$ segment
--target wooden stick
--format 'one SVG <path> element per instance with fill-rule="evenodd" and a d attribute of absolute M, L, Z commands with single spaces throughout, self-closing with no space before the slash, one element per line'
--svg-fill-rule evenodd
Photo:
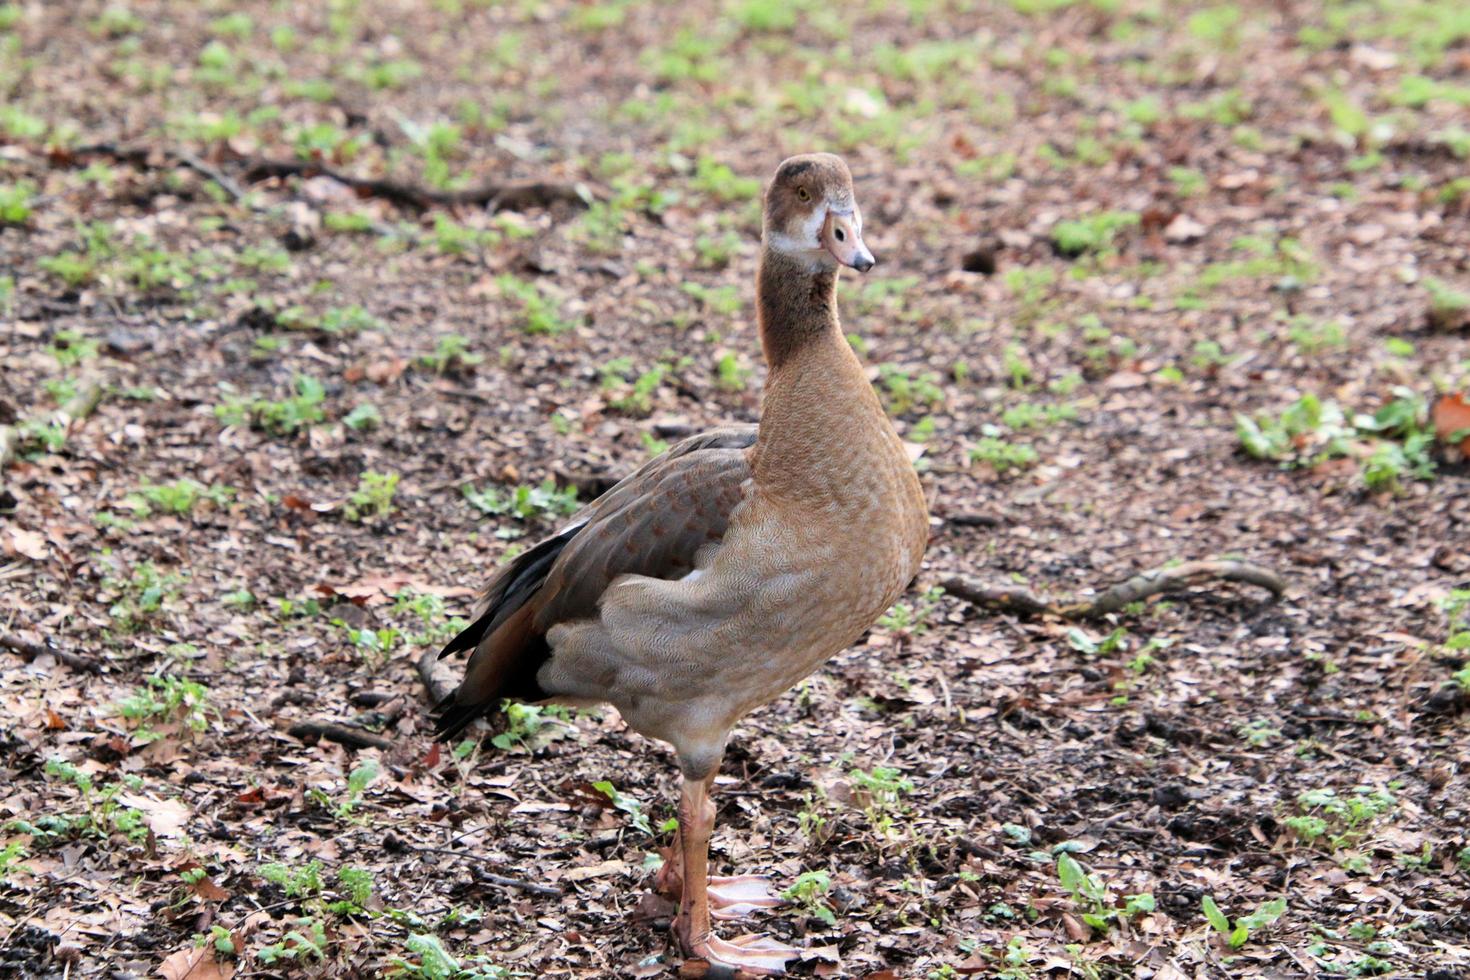
<path fill-rule="evenodd" d="M 956 574 L 943 579 L 940 584 L 945 591 L 980 607 L 1029 615 L 1046 614 L 1068 619 L 1084 619 L 1095 618 L 1119 611 L 1128 605 L 1162 593 L 1177 591 L 1206 580 L 1238 581 L 1256 585 L 1268 590 L 1278 599 L 1285 591 L 1287 582 L 1273 571 L 1249 562 L 1227 559 L 1207 559 L 1162 566 L 1142 572 L 1105 589 L 1093 599 L 1051 602 L 1022 587 L 987 583 L 970 575 Z"/>
<path fill-rule="evenodd" d="M 453 694 L 458 686 L 458 682 L 454 678 L 452 669 L 438 659 L 438 651 L 431 647 L 423 652 L 417 661 L 417 671 L 433 704 L 438 704 Z"/>
<path fill-rule="evenodd" d="M 581 208 L 589 206 L 592 193 L 581 184 L 549 181 L 491 181 L 474 188 L 455 191 L 443 191 L 383 178 L 361 178 L 342 172 L 320 161 L 275 160 L 261 157 L 240 157 L 235 161 L 243 171 L 243 178 L 246 183 L 272 178 L 324 176 L 353 189 L 365 197 L 378 197 L 420 211 L 436 206 L 482 205 L 492 211 L 509 210 L 519 211 L 561 203 Z M 218 168 L 185 151 L 125 146 L 105 142 L 84 145 L 67 151 L 68 157 L 102 156 L 140 168 L 149 168 L 157 161 L 194 170 L 217 184 L 238 203 L 246 192 Z"/>
<path fill-rule="evenodd" d="M 328 722 L 302 721 L 291 725 L 287 732 L 290 736 L 305 740 L 310 738 L 325 739 L 356 749 L 373 748 L 388 750 L 393 743 L 388 739 L 366 731 L 338 723 Z"/>
<path fill-rule="evenodd" d="M 102 666 L 99 662 L 84 656 L 33 642 L 12 634 L 0 634 L 0 647 L 16 653 L 28 662 L 32 661 L 41 656 L 48 655 L 70 668 L 80 672 L 96 674 L 101 672 Z"/>

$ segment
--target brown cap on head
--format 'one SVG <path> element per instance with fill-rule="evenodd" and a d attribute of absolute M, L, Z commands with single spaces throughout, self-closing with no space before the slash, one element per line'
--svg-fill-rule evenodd
<path fill-rule="evenodd" d="M 803 259 L 814 267 L 833 261 L 866 272 L 876 261 L 861 240 L 862 220 L 855 198 L 851 173 L 840 157 L 825 152 L 791 157 L 781 163 L 766 190 L 764 200 L 764 237 L 767 248 Z"/>

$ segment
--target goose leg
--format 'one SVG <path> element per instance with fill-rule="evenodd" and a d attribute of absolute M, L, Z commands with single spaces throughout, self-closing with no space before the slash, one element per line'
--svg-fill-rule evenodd
<path fill-rule="evenodd" d="M 701 779 L 685 778 L 679 806 L 680 833 L 679 838 L 683 875 L 680 909 L 674 923 L 676 937 L 687 955 L 706 959 L 712 963 L 759 975 L 778 975 L 783 973 L 786 962 L 798 956 L 799 950 L 756 935 L 746 935 L 731 941 L 721 940 L 712 934 L 708 871 L 708 844 L 713 828 L 715 809 L 709 797 L 709 788 L 714 775 Z"/>
<path fill-rule="evenodd" d="M 740 875 L 731 877 L 712 876 L 708 878 L 707 896 L 712 920 L 730 920 L 742 918 L 760 910 L 778 907 L 784 901 L 772 887 L 768 878 L 756 875 Z M 676 901 L 682 897 L 683 871 L 682 843 L 680 830 L 676 830 L 668 857 L 659 869 L 654 880 L 654 890 Z"/>

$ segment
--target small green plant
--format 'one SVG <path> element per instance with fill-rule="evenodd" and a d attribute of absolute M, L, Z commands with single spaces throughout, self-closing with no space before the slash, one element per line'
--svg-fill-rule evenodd
<path fill-rule="evenodd" d="M 119 703 L 116 708 L 124 718 L 139 725 L 134 735 L 149 741 L 162 737 L 151 730 L 148 723 L 178 721 L 185 730 L 198 734 L 207 730 L 210 717 L 219 715 L 210 705 L 208 687 L 198 682 L 169 674 L 148 677 L 144 686 L 135 689 L 134 693 Z"/>
<path fill-rule="evenodd" d="M 207 504 L 216 509 L 224 509 L 232 502 L 237 493 L 235 488 L 215 483 L 207 487 L 191 478 L 183 478 L 171 484 L 156 484 L 145 483 L 125 498 L 124 505 L 138 517 L 145 518 L 151 515 L 155 509 L 168 513 L 183 516 L 192 514 L 199 505 Z"/>
<path fill-rule="evenodd" d="M 897 602 L 878 621 L 879 625 L 895 633 L 919 634 L 927 631 L 930 618 L 937 608 L 944 591 L 942 587 L 933 586 L 921 593 L 915 603 Z"/>
<path fill-rule="evenodd" d="M 1156 907 L 1154 895 L 1146 893 L 1128 896 L 1122 908 L 1115 907 L 1111 893 L 1104 882 L 1095 875 L 1088 873 L 1069 851 L 1061 850 L 1057 855 L 1056 870 L 1061 884 L 1079 905 L 1082 920 L 1093 929 L 1106 932 L 1114 921 L 1130 919 L 1138 915 L 1153 911 Z"/>
<path fill-rule="evenodd" d="M 744 392 L 748 386 L 750 374 L 750 369 L 741 366 L 739 359 L 734 353 L 727 353 L 720 357 L 716 364 L 716 384 L 722 390 L 732 392 Z"/>
<path fill-rule="evenodd" d="M 1003 475 L 1010 471 L 1028 468 L 1036 463 L 1039 457 L 1037 451 L 1029 445 L 1013 443 L 996 436 L 986 436 L 968 450 L 968 457 L 971 463 L 982 463 L 988 465 L 999 475 Z"/>
<path fill-rule="evenodd" d="M 1059 221 L 1052 230 L 1053 244 L 1059 254 L 1069 257 L 1075 257 L 1088 253 L 1098 253 L 1111 250 L 1118 232 L 1139 225 L 1140 215 L 1135 212 L 1103 212 L 1079 219 Z"/>
<path fill-rule="evenodd" d="M 376 405 L 371 402 L 363 402 L 354 407 L 343 419 L 343 423 L 350 429 L 360 432 L 378 428 L 382 422 L 382 416 Z"/>
<path fill-rule="evenodd" d="M 99 785 L 91 775 L 64 759 L 53 757 L 47 760 L 44 769 L 45 774 L 72 786 L 78 791 L 84 810 L 80 815 L 61 812 L 59 803 L 55 803 L 33 823 L 12 820 L 4 829 L 30 835 L 34 842 L 49 844 L 59 840 L 86 836 L 104 838 L 117 833 L 134 844 L 147 840 L 149 830 L 142 812 L 117 800 L 118 796 L 126 789 L 135 792 L 143 787 L 142 780 L 136 776 L 124 776 L 122 781 Z"/>
<path fill-rule="evenodd" d="M 1303 315 L 1296 315 L 1289 320 L 1288 335 L 1293 344 L 1304 354 L 1315 354 L 1327 350 L 1340 348 L 1346 345 L 1346 336 L 1340 323 L 1334 320 L 1318 321 Z"/>
<path fill-rule="evenodd" d="M 1297 796 L 1298 814 L 1285 818 L 1283 823 L 1303 843 L 1309 846 L 1325 846 L 1330 851 L 1337 851 L 1359 842 L 1375 822 L 1396 807 L 1396 802 L 1389 790 L 1358 786 L 1346 798 L 1327 788 L 1304 791 Z"/>
<path fill-rule="evenodd" d="M 462 963 L 449 954 L 438 937 L 428 932 L 410 933 L 405 943 L 405 948 L 414 960 L 396 956 L 391 959 L 392 966 L 384 975 L 390 978 L 405 978 L 409 980 L 508 980 L 514 975 L 506 969 L 488 964 L 483 958 L 473 958 Z"/>
<path fill-rule="evenodd" d="M 618 791 L 610 781 L 593 782 L 593 788 L 607 797 L 615 808 L 627 815 L 629 823 L 646 834 L 652 836 L 653 831 L 647 817 L 643 812 L 641 802 Z"/>
<path fill-rule="evenodd" d="M 942 406 L 945 397 L 940 376 L 932 371 L 915 377 L 899 366 L 891 363 L 879 364 L 879 385 L 889 411 L 896 415 L 903 415 L 916 408 L 934 409 Z"/>
<path fill-rule="evenodd" d="M 1242 725 L 1238 731 L 1239 735 L 1254 747 L 1263 747 L 1282 735 L 1281 731 L 1266 721 L 1257 719 Z"/>
<path fill-rule="evenodd" d="M 555 741 L 575 734 L 576 730 L 566 722 L 563 708 L 552 705 L 543 706 L 529 705 L 517 702 L 506 702 L 505 712 L 506 729 L 492 737 L 491 741 L 494 746 L 504 751 L 531 753 Z"/>
<path fill-rule="evenodd" d="M 358 488 L 349 496 L 344 506 L 344 515 L 348 521 L 357 523 L 386 517 L 394 511 L 393 500 L 400 478 L 398 473 L 379 473 L 372 471 L 365 471 L 360 475 Z"/>
<path fill-rule="evenodd" d="M 1343 455 L 1347 452 L 1346 439 L 1348 434 L 1341 411 L 1334 402 L 1322 403 L 1316 396 L 1308 394 L 1300 398 L 1276 417 L 1258 416 L 1254 419 L 1238 413 L 1235 418 L 1238 438 L 1248 454 L 1258 459 L 1279 461 L 1286 465 L 1306 466 L 1321 458 Z M 1300 455 L 1300 447 L 1308 439 L 1319 451 L 1303 459 Z"/>
<path fill-rule="evenodd" d="M 760 179 L 738 176 L 726 165 L 718 162 L 709 157 L 703 156 L 698 159 L 692 184 L 695 190 L 708 195 L 721 202 L 731 202 L 754 199 L 760 194 L 761 184 Z"/>
<path fill-rule="evenodd" d="M 1288 910 L 1285 898 L 1274 899 L 1263 904 L 1253 912 L 1236 920 L 1233 929 L 1228 918 L 1210 895 L 1202 897 L 1202 909 L 1209 925 L 1222 935 L 1232 949 L 1240 948 L 1248 942 L 1253 932 L 1257 932 L 1276 922 Z"/>
<path fill-rule="evenodd" d="M 1423 281 L 1423 285 L 1429 296 L 1428 317 L 1431 325 L 1441 329 L 1454 329 L 1461 325 L 1470 321 L 1470 293 L 1453 287 L 1436 278 L 1426 277 Z"/>
<path fill-rule="evenodd" d="M 278 401 L 259 398 L 245 398 L 230 396 L 214 409 L 216 417 L 226 425 L 252 425 L 274 435 L 293 435 L 325 420 L 323 405 L 326 395 L 324 386 L 318 379 L 305 375 L 296 375 L 293 385 L 296 394 Z"/>
<path fill-rule="evenodd" d="M 886 767 L 875 767 L 870 771 L 853 767 L 848 776 L 853 791 L 851 796 L 864 812 L 875 835 L 884 841 L 892 835 L 896 817 L 907 810 L 902 798 L 913 791 L 913 783 L 897 769 Z"/>
<path fill-rule="evenodd" d="M 1026 402 L 1011 407 L 1004 410 L 1001 417 L 1003 423 L 1012 430 L 1042 429 L 1067 421 L 1076 420 L 1077 412 L 1075 405 L 1068 403 L 1039 404 L 1032 402 Z"/>
<path fill-rule="evenodd" d="M 371 902 L 376 885 L 373 873 L 365 869 L 350 867 L 343 867 L 338 870 L 338 880 L 343 898 L 328 905 L 328 911 L 342 915 L 354 915 L 364 913 Z"/>
<path fill-rule="evenodd" d="M 576 325 L 563 317 L 558 305 L 550 299 L 533 283 L 508 275 L 501 275 L 496 281 L 504 295 L 517 301 L 520 305 L 519 324 L 522 331 L 531 335 L 556 335 L 572 329 Z"/>
<path fill-rule="evenodd" d="M 471 368 L 483 362 L 485 355 L 470 352 L 468 339 L 458 334 L 452 334 L 439 338 L 433 352 L 418 356 L 418 364 L 430 368 L 436 375 L 444 375 L 452 372 Z"/>
<path fill-rule="evenodd" d="M 109 608 L 109 613 L 118 627 L 126 632 L 134 632 L 143 628 L 160 616 L 168 603 L 177 597 L 177 589 L 184 579 L 182 573 L 163 573 L 153 562 L 142 562 L 133 566 L 126 578 L 110 575 L 103 579 L 103 588 L 118 595 Z"/>
<path fill-rule="evenodd" d="M 0 882 L 4 880 L 13 870 L 28 873 L 32 870 L 27 866 L 21 863 L 25 857 L 29 856 L 29 850 L 24 841 L 17 838 L 7 843 L 0 851 Z"/>
<path fill-rule="evenodd" d="M 56 360 L 59 367 L 66 369 L 96 358 L 100 348 L 99 341 L 73 330 L 64 329 L 56 331 L 46 352 Z"/>
<path fill-rule="evenodd" d="M 277 861 L 262 865 L 258 870 L 261 877 L 267 881 L 280 887 L 287 898 L 309 898 L 319 895 L 324 887 L 321 875 L 322 866 L 320 861 L 314 860 L 299 868 L 293 868 Z"/>
<path fill-rule="evenodd" d="M 0 185 L 0 225 L 24 225 L 31 216 L 36 189 L 34 183 L 27 181 L 22 181 L 12 185 Z"/>
<path fill-rule="evenodd" d="M 837 926 L 836 914 L 826 899 L 831 891 L 832 885 L 829 873 L 823 870 L 802 872 L 789 888 L 782 892 L 782 897 L 795 905 L 805 914 L 816 918 L 823 922 L 831 929 Z"/>
<path fill-rule="evenodd" d="M 297 928 L 288 931 L 281 942 L 264 946 L 256 951 L 256 957 L 263 963 L 270 965 L 283 961 L 308 962 L 324 960 L 327 941 L 324 923 L 318 918 L 309 915 L 296 920 Z"/>
<path fill-rule="evenodd" d="M 535 486 L 518 486 L 508 493 L 494 486 L 478 490 L 468 483 L 461 486 L 461 491 L 468 503 L 483 513 L 496 516 L 509 515 L 524 521 L 550 521 L 573 514 L 578 508 L 576 487 L 558 489 L 553 479 L 549 478 Z"/>
<path fill-rule="evenodd" d="M 1114 653 L 1127 651 L 1131 645 L 1126 628 L 1118 627 L 1098 641 L 1081 629 L 1074 627 L 1067 630 L 1066 637 L 1067 643 L 1072 649 L 1089 656 L 1108 656 Z"/>
<path fill-rule="evenodd" d="M 372 759 L 365 759 L 349 773 L 344 797 L 335 808 L 336 815 L 341 818 L 350 817 L 355 811 L 368 787 L 378 778 L 380 771 L 378 763 Z"/>
<path fill-rule="evenodd" d="M 366 628 L 352 627 L 340 618 L 333 618 L 332 624 L 344 628 L 349 641 L 367 665 L 376 670 L 386 664 L 402 634 L 396 627 Z"/>

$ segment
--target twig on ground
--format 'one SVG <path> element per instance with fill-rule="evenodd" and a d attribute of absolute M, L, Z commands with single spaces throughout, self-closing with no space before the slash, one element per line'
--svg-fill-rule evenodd
<path fill-rule="evenodd" d="M 417 665 L 418 673 L 433 704 L 437 704 L 453 694 L 458 685 L 451 668 L 438 659 L 438 649 L 430 648 L 420 655 Z"/>
<path fill-rule="evenodd" d="M 215 167 L 207 163 L 190 153 L 180 150 L 176 155 L 177 162 L 191 169 L 212 181 L 228 194 L 235 203 L 240 203 L 246 198 L 246 192 L 239 184 Z"/>
<path fill-rule="evenodd" d="M 29 662 L 41 656 L 49 655 L 66 666 L 76 671 L 95 674 L 101 672 L 102 665 L 93 659 L 74 653 L 53 648 L 40 643 L 36 643 L 12 634 L 0 634 L 0 647 L 14 652 Z"/>
<path fill-rule="evenodd" d="M 287 731 L 290 736 L 304 740 L 309 738 L 326 739 L 349 747 L 361 749 L 366 748 L 389 749 L 393 743 L 388 739 L 363 730 L 337 723 L 305 721 L 292 724 Z"/>
<path fill-rule="evenodd" d="M 72 424 L 91 415 L 101 402 L 105 389 L 102 379 L 93 379 L 82 384 L 72 396 L 55 411 L 48 416 L 37 417 L 33 421 L 46 425 L 58 425 L 69 429 Z M 0 426 L 0 471 L 12 461 L 20 446 L 20 431 L 25 422 L 18 426 Z"/>
<path fill-rule="evenodd" d="M 1176 591 L 1206 580 L 1237 581 L 1261 586 L 1278 598 L 1286 591 L 1286 581 L 1273 571 L 1249 562 L 1226 559 L 1207 559 L 1162 566 L 1142 572 L 1105 589 L 1092 599 L 1050 602 L 1019 586 L 986 583 L 972 576 L 960 574 L 948 576 L 939 583 L 945 591 L 981 607 L 1030 615 L 1047 614 L 1069 619 L 1090 619 L 1119 611 L 1128 605 L 1159 594 Z"/>
<path fill-rule="evenodd" d="M 547 896 L 559 896 L 563 894 L 562 890 L 553 886 L 539 884 L 496 874 L 477 871 L 475 873 L 476 880 L 503 887 L 517 889 L 533 894 Z"/>
<path fill-rule="evenodd" d="M 582 208 L 588 206 L 592 192 L 579 183 L 544 181 L 492 181 L 473 188 L 451 191 L 439 190 L 384 178 L 364 178 L 345 173 L 318 161 L 276 160 L 258 157 L 237 157 L 245 184 L 272 178 L 324 176 L 355 190 L 360 196 L 381 198 L 422 212 L 436 206 L 482 206 L 493 212 L 503 210 L 519 211 L 561 203 Z M 131 147 L 105 142 L 84 145 L 67 151 L 67 159 L 102 156 L 143 169 L 162 163 L 190 168 L 218 185 L 238 203 L 247 192 L 221 169 L 186 151 L 145 147 Z"/>

